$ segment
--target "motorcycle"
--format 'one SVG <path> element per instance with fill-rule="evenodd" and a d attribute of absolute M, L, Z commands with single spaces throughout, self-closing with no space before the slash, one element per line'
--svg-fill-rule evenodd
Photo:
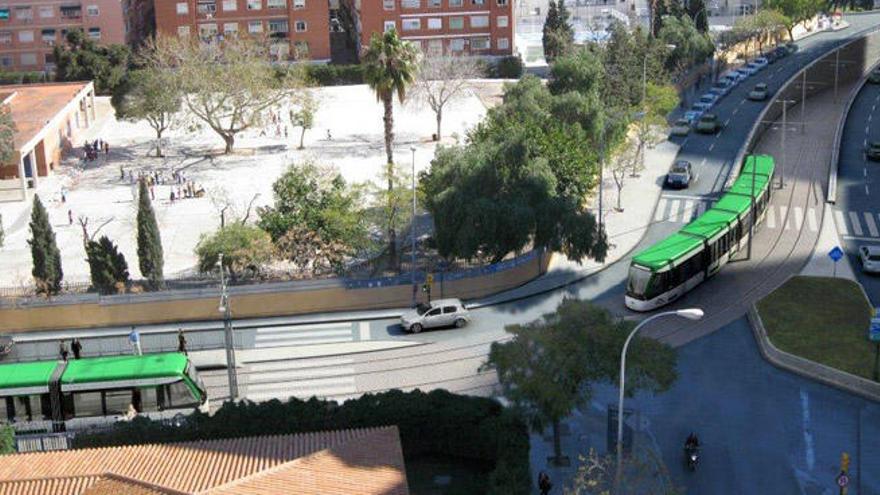
<path fill-rule="evenodd" d="M 695 471 L 697 465 L 699 461 L 699 446 L 694 443 L 687 443 L 684 448 L 685 458 L 685 462 L 687 466 L 691 471 Z"/>

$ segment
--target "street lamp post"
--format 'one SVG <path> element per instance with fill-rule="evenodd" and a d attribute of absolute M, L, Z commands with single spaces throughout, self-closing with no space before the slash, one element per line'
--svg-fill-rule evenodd
<path fill-rule="evenodd" d="M 412 145 L 410 149 L 412 153 L 412 160 L 411 164 L 412 170 L 411 184 L 412 190 L 412 217 L 410 229 L 411 231 L 411 271 L 412 293 L 412 305 L 415 307 L 417 295 L 416 268 L 416 235 L 415 231 L 416 225 L 416 209 L 417 205 L 416 200 L 415 173 L 415 156 L 416 148 Z"/>
<path fill-rule="evenodd" d="M 648 318 L 639 323 L 631 332 L 625 342 L 621 354 L 618 412 L 617 422 L 616 469 L 615 483 L 616 487 L 615 493 L 619 494 L 622 476 L 623 430 L 623 412 L 625 381 L 625 373 L 626 355 L 628 347 L 635 334 L 648 323 L 656 319 L 666 316 L 677 316 L 692 320 L 698 320 L 702 318 L 704 314 L 703 310 L 698 308 L 692 308 L 659 313 Z"/>
<path fill-rule="evenodd" d="M 787 104 L 796 102 L 793 100 L 781 99 L 777 101 L 782 102 L 782 116 L 781 141 L 781 151 L 780 176 L 780 188 L 784 188 L 785 185 L 784 180 L 784 173 L 786 162 L 786 145 L 787 123 Z"/>
<path fill-rule="evenodd" d="M 220 268 L 221 296 L 219 310 L 223 315 L 224 319 L 224 331 L 230 400 L 235 400 L 238 396 L 238 390 L 236 364 L 234 344 L 234 336 L 232 324 L 232 316 L 225 276 L 223 265 L 223 254 L 221 253 L 218 255 Z"/>

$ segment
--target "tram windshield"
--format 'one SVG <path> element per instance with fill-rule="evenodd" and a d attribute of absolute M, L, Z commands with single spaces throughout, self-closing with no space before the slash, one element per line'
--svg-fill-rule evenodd
<path fill-rule="evenodd" d="M 631 295 L 638 296 L 642 296 L 645 294 L 652 276 L 652 272 L 637 265 L 631 265 L 629 272 L 627 292 Z"/>

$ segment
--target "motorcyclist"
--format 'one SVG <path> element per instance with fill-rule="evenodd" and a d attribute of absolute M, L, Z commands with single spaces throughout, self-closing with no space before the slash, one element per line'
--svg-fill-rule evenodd
<path fill-rule="evenodd" d="M 698 449 L 699 447 L 699 441 L 697 436 L 692 432 L 687 438 L 686 442 L 685 443 L 685 448 L 688 449 Z"/>

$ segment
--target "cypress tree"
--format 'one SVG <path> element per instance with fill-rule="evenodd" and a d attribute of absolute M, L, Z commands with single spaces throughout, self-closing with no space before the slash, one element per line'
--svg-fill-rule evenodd
<path fill-rule="evenodd" d="M 41 202 L 39 196 L 35 194 L 33 204 L 30 226 L 32 237 L 28 242 L 31 248 L 33 265 L 32 274 L 36 282 L 37 292 L 49 295 L 60 293 L 63 276 L 60 251 L 57 246 L 55 235 L 50 224 L 48 214 Z"/>
<path fill-rule="evenodd" d="M 139 260 L 139 266 L 141 273 L 149 282 L 153 289 L 159 288 L 163 281 L 163 251 L 159 229 L 155 217 L 146 183 L 141 181 L 139 187 L 139 201 L 137 217 L 137 252 Z"/>
<path fill-rule="evenodd" d="M 556 50 L 555 35 L 559 25 L 559 14 L 555 0 L 549 0 L 548 11 L 545 20 L 543 28 L 542 43 L 545 57 L 549 63 L 557 56 Z"/>
<path fill-rule="evenodd" d="M 88 240 L 86 247 L 87 260 L 89 264 L 93 286 L 100 294 L 112 294 L 117 292 L 118 284 L 129 284 L 129 278 L 128 265 L 123 255 L 118 250 L 116 245 L 104 235 L 97 241 Z"/>
<path fill-rule="evenodd" d="M 691 17 L 694 22 L 696 28 L 702 33 L 708 32 L 708 23 L 706 7 L 704 0 L 690 0 L 687 6 L 688 15 Z"/>

